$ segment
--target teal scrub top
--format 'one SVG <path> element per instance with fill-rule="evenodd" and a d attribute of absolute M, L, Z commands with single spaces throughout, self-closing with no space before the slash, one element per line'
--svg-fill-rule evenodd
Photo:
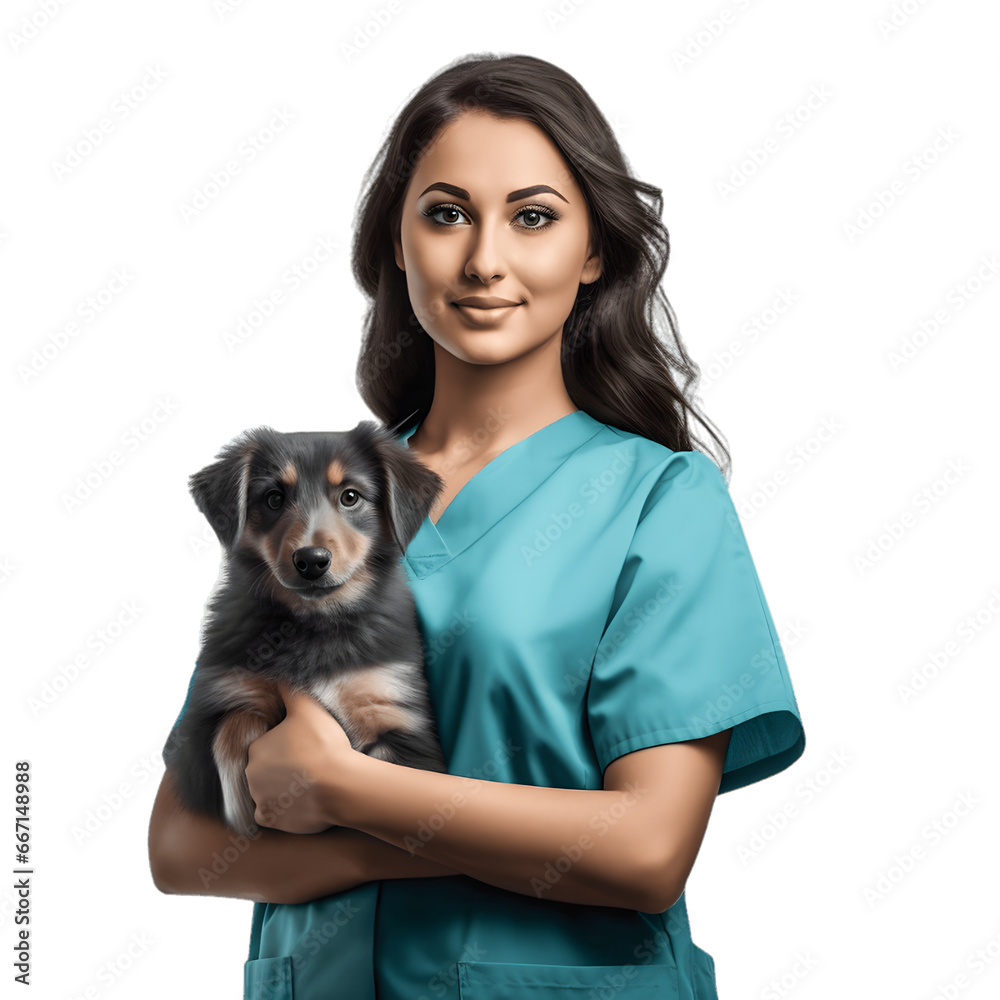
<path fill-rule="evenodd" d="M 632 750 L 704 737 L 732 727 L 719 794 L 759 781 L 787 768 L 804 752 L 805 736 L 786 662 L 737 514 L 718 466 L 701 451 L 676 451 L 575 410 L 511 446 L 486 464 L 454 497 L 436 524 L 426 517 L 401 558 L 418 611 L 430 694 L 449 774 L 558 788 L 601 789 L 607 764 Z M 692 942 L 684 895 L 662 914 L 577 904 L 505 890 L 464 875 L 378 881 L 302 904 L 254 903 L 244 1000 L 515 1000 L 566 1000 L 566 989 L 639 998 L 717 1000 L 713 957 Z M 398 437 L 405 445 L 418 424 Z"/>

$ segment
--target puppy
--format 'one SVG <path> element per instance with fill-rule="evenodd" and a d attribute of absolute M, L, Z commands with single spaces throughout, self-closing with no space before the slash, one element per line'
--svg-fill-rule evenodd
<path fill-rule="evenodd" d="M 444 772 L 445 766 L 423 672 L 423 649 L 413 600 L 400 559 L 445 483 L 384 429 L 369 419 L 349 431 L 280 433 L 265 425 L 242 433 L 216 454 L 218 460 L 189 478 L 190 491 L 223 545 L 223 570 L 207 605 L 196 672 L 185 714 L 166 741 L 163 754 L 184 803 L 193 811 L 216 817 L 246 837 L 258 831 L 245 773 L 249 744 L 285 718 L 285 706 L 274 682 L 280 680 L 315 697 L 339 721 L 355 750 L 410 767 Z"/>

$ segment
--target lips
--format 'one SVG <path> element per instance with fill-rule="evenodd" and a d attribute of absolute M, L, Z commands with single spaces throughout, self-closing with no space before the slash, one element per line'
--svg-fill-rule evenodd
<path fill-rule="evenodd" d="M 456 303 L 451 303 L 457 308 L 463 310 L 468 310 L 475 313 L 486 314 L 493 312 L 504 312 L 515 307 L 518 304 L 513 304 L 505 306 L 494 306 L 488 307 L 478 306 L 474 306 Z"/>
<path fill-rule="evenodd" d="M 457 300 L 453 300 L 453 305 L 474 309 L 487 310 L 497 308 L 505 308 L 519 305 L 520 303 L 497 297 L 477 297 L 469 296 Z"/>
<path fill-rule="evenodd" d="M 467 326 L 479 329 L 493 329 L 503 322 L 519 304 L 513 304 L 502 306 L 475 306 L 452 302 L 452 306 L 459 312 Z"/>

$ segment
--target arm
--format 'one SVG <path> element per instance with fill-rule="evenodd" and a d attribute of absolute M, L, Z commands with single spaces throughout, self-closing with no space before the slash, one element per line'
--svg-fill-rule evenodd
<path fill-rule="evenodd" d="M 560 789 L 474 779 L 405 767 L 352 751 L 339 767 L 325 770 L 318 795 L 330 822 L 358 830 L 500 888 L 527 895 L 589 905 L 606 905 L 661 913 L 679 898 L 702 841 L 721 779 L 730 730 L 701 739 L 648 748 L 619 757 L 606 768 L 603 790 Z"/>
<path fill-rule="evenodd" d="M 163 893 L 208 895 L 241 898 L 257 902 L 300 903 L 352 888 L 364 882 L 383 878 L 422 877 L 458 874 L 454 870 L 426 859 L 415 857 L 360 831 L 337 827 L 315 834 L 295 834 L 264 828 L 252 842 L 240 837 L 217 820 L 191 812 L 178 800 L 169 769 L 161 781 L 150 817 L 148 847 L 153 884 Z"/>

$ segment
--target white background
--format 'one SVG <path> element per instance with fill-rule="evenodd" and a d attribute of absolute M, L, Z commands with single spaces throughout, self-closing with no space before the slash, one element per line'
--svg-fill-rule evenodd
<path fill-rule="evenodd" d="M 983 1 L 600 3 L 483 4 L 401 0 L 382 27 L 369 16 L 387 3 L 123 3 L 6 3 L 0 18 L 0 90 L 4 102 L 0 234 L 4 461 L 0 601 L 5 626 L 3 800 L 11 817 L 14 761 L 32 761 L 33 978 L 37 996 L 238 996 L 253 904 L 238 900 L 160 895 L 150 881 L 146 851 L 148 815 L 163 769 L 158 754 L 181 705 L 197 653 L 200 616 L 218 571 L 219 549 L 185 482 L 240 430 L 266 422 L 280 430 L 345 429 L 370 416 L 353 384 L 364 301 L 348 272 L 353 213 L 363 174 L 396 112 L 428 77 L 467 51 L 529 52 L 576 75 L 612 123 L 636 175 L 662 188 L 673 250 L 664 285 L 686 346 L 703 370 L 702 403 L 733 451 L 731 487 L 785 650 L 807 734 L 806 754 L 788 771 L 719 799 L 686 892 L 694 941 L 715 956 L 721 998 L 909 997 L 995 997 L 1000 989 L 995 715 L 1000 579 L 996 503 L 997 256 L 997 6 Z M 222 340 L 293 264 L 304 264 L 322 237 L 338 249 L 235 351 Z M 204 210 L 185 222 L 180 210 L 233 157 L 243 168 Z M 251 162 L 237 152 L 279 109 L 294 117 Z M 71 510 L 65 497 L 117 447 L 125 457 Z M 0 888 L 4 979 L 12 977 L 13 892 Z M 55 169 L 104 117 L 114 128 L 71 170 Z M 119 273 L 129 279 L 90 323 L 80 313 Z M 91 645 L 131 602 L 140 610 L 101 653 Z M 125 119 L 113 113 L 121 93 L 143 94 Z M 91 661 L 70 683 L 62 670 L 81 652 Z M 765 312 L 782 294 L 793 302 L 782 314 Z M 108 986 L 99 969 L 130 966 Z M 145 419 L 144 441 L 122 447 Z"/>

